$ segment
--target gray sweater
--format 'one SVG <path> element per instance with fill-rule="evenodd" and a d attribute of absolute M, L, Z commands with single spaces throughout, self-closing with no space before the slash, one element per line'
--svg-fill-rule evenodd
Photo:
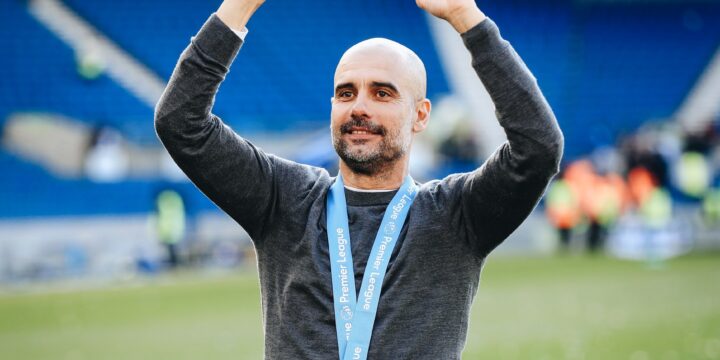
<path fill-rule="evenodd" d="M 488 19 L 461 36 L 474 59 L 472 64 L 494 101 L 499 119 L 509 139 L 479 169 L 422 184 L 392 255 L 384 282 L 369 351 L 369 359 L 459 359 L 465 343 L 470 309 L 478 287 L 480 273 L 486 256 L 519 226 L 536 205 L 549 181 L 558 170 L 563 140 L 552 111 L 543 97 L 533 77 L 509 44 L 501 38 L 495 24 Z M 215 95 L 240 48 L 241 40 L 213 14 L 182 54 L 156 110 L 155 123 L 157 133 L 174 160 L 203 193 L 241 225 L 252 237 L 257 254 L 265 335 L 265 358 L 270 359 L 338 359 L 325 214 L 326 195 L 334 179 L 326 170 L 300 164 L 265 153 L 235 133 L 211 112 Z M 346 190 L 356 286 L 359 290 L 370 250 L 383 214 L 394 192 L 369 193 Z"/>

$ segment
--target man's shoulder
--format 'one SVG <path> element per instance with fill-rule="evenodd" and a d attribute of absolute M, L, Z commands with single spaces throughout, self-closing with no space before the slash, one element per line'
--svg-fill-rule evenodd
<path fill-rule="evenodd" d="M 419 194 L 431 194 L 435 192 L 452 190 L 457 188 L 461 188 L 465 182 L 470 173 L 454 173 L 448 175 L 441 179 L 435 179 L 422 183 L 418 183 L 419 190 Z"/>
<path fill-rule="evenodd" d="M 425 182 L 418 185 L 418 198 L 432 202 L 439 206 L 445 206 L 451 203 L 458 201 L 461 197 L 466 181 L 471 173 L 456 173 L 445 176 L 443 179 L 436 179 Z"/>
<path fill-rule="evenodd" d="M 269 159 L 273 165 L 273 168 L 276 173 L 276 180 L 281 187 L 306 188 L 312 187 L 329 188 L 334 179 L 327 170 L 323 168 L 302 163 L 272 154 L 268 154 Z"/>

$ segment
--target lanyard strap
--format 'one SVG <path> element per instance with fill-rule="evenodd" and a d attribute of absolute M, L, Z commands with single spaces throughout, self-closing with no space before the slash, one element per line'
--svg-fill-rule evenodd
<path fill-rule="evenodd" d="M 339 174 L 327 197 L 327 227 L 332 279 L 337 338 L 340 360 L 357 359 L 366 359 L 368 351 L 383 281 L 390 258 L 411 205 L 417 193 L 417 188 L 412 178 L 408 176 L 387 207 L 368 259 L 358 299 L 356 299 L 355 282 L 344 186 L 342 178 Z"/>

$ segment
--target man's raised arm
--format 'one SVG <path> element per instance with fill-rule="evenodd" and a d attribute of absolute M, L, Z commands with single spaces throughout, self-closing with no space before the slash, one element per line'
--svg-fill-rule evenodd
<path fill-rule="evenodd" d="M 216 94 L 242 44 L 242 40 L 237 34 L 263 2 L 259 0 L 228 0 L 223 2 L 217 13 L 210 17 L 181 55 L 165 90 L 155 109 L 155 128 L 159 138 L 177 164 L 198 187 L 215 203 L 237 221 L 253 236 L 254 230 L 262 228 L 263 215 L 272 198 L 272 166 L 269 157 L 236 134 L 211 112 Z"/>
<path fill-rule="evenodd" d="M 519 226 L 537 204 L 551 178 L 557 173 L 563 149 L 563 138 L 554 115 L 539 88 L 535 79 L 509 43 L 502 38 L 496 25 L 482 13 L 473 0 L 416 0 L 419 6 L 435 16 L 446 20 L 459 32 L 472 57 L 472 65 L 494 102 L 498 119 L 506 134 L 508 141 L 497 150 L 482 167 L 470 174 L 465 183 L 462 201 L 463 206 L 462 213 L 470 235 L 470 245 L 478 256 L 485 256 Z"/>

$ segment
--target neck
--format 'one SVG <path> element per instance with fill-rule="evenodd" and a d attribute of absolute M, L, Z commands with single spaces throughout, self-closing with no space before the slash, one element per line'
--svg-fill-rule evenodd
<path fill-rule="evenodd" d="M 393 190 L 401 187 L 408 172 L 408 163 L 407 158 L 402 158 L 390 165 L 374 174 L 362 174 L 354 172 L 341 160 L 339 168 L 344 184 L 350 187 L 365 190 Z"/>

